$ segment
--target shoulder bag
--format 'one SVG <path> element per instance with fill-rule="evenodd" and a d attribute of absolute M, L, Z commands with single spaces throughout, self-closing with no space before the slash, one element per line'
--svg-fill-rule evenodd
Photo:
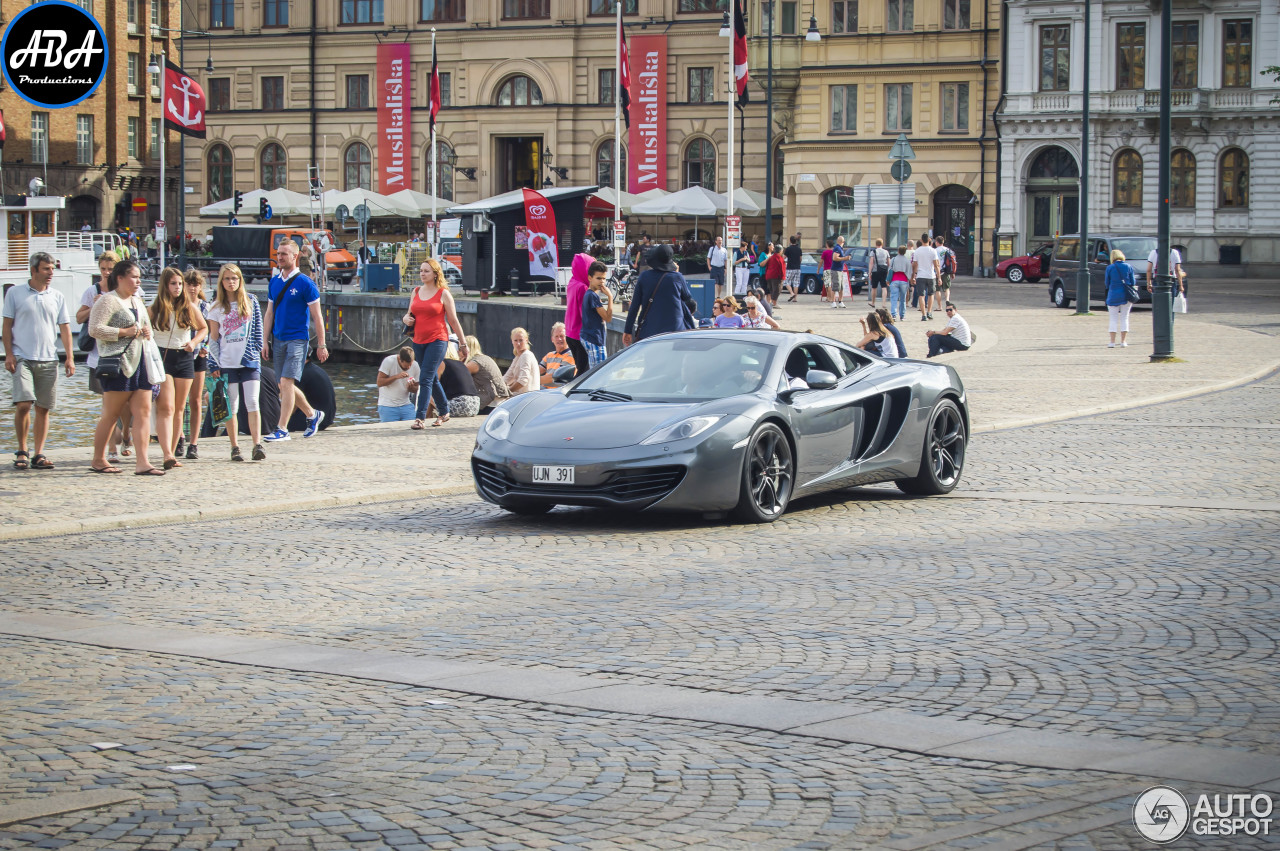
<path fill-rule="evenodd" d="M 634 337 L 638 337 L 643 326 L 648 317 L 652 305 L 660 288 L 665 281 L 670 273 L 668 272 L 663 274 L 650 297 L 645 304 L 643 309 L 638 316 L 633 334 Z"/>
<path fill-rule="evenodd" d="M 119 354 L 107 356 L 100 356 L 96 370 L 96 375 L 100 382 L 119 377 L 122 373 L 122 366 L 124 357 L 137 339 L 136 336 L 131 338 L 125 349 Z"/>
<path fill-rule="evenodd" d="M 82 352 L 92 352 L 96 344 L 96 340 L 90 332 L 90 325 L 88 320 L 86 319 L 78 333 L 77 338 L 77 347 Z"/>

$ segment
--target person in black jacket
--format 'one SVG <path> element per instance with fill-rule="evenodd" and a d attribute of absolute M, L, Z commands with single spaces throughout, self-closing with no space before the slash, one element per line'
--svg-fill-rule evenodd
<path fill-rule="evenodd" d="M 648 269 L 640 274 L 627 315 L 623 340 L 624 345 L 660 334 L 692 329 L 697 326 L 692 314 L 697 305 L 687 283 L 676 267 L 670 245 L 660 244 L 651 248 L 648 257 Z"/>

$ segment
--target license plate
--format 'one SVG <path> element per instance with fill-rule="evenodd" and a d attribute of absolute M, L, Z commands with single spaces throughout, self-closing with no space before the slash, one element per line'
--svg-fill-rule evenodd
<path fill-rule="evenodd" d="M 575 484 L 575 466 L 539 466 L 535 465 L 533 469 L 533 484 L 571 485 Z"/>

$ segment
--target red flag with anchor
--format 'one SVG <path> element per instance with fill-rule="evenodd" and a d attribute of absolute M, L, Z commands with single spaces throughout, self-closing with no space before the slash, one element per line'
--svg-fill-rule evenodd
<path fill-rule="evenodd" d="M 747 91 L 748 65 L 747 28 L 739 0 L 734 1 L 734 23 L 733 46 L 734 72 L 739 103 L 746 103 L 750 100 Z"/>
<path fill-rule="evenodd" d="M 619 63 L 620 71 L 618 90 L 618 95 L 621 101 L 621 113 L 625 125 L 629 130 L 630 126 L 629 108 L 630 104 L 630 89 L 631 85 L 629 69 L 629 53 L 626 40 L 625 29 L 620 31 Z"/>
<path fill-rule="evenodd" d="M 205 116 L 207 105 L 205 93 L 199 84 L 179 67 L 166 59 L 163 101 L 163 111 L 165 126 L 180 133 L 199 138 L 206 138 Z"/>
<path fill-rule="evenodd" d="M 442 105 L 442 98 L 436 49 L 433 43 L 432 61 L 429 88 L 429 109 L 430 115 L 429 130 L 433 132 L 437 115 Z"/>

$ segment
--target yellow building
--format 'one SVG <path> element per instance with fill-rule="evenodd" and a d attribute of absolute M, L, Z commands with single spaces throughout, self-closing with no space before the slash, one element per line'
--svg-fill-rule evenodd
<path fill-rule="evenodd" d="M 991 0 L 833 0 L 816 3 L 812 12 L 821 41 L 806 40 L 811 7 L 786 0 L 776 3 L 773 40 L 776 195 L 784 200 L 785 217 L 775 231 L 803 233 L 806 248 L 816 247 L 820 236 L 845 235 L 849 244 L 868 244 L 879 236 L 892 245 L 927 231 L 946 232 L 958 254 L 961 274 L 992 266 L 991 238 L 995 215 L 996 140 L 990 116 L 999 98 L 999 4 Z M 906 134 L 915 155 L 909 182 L 917 184 L 915 198 L 907 203 L 905 221 L 894 215 L 856 216 L 854 202 L 859 185 L 892 183 L 890 151 L 898 134 Z M 752 0 L 754 9 L 748 24 L 751 35 L 751 73 L 756 84 L 766 85 L 766 2 Z"/>

